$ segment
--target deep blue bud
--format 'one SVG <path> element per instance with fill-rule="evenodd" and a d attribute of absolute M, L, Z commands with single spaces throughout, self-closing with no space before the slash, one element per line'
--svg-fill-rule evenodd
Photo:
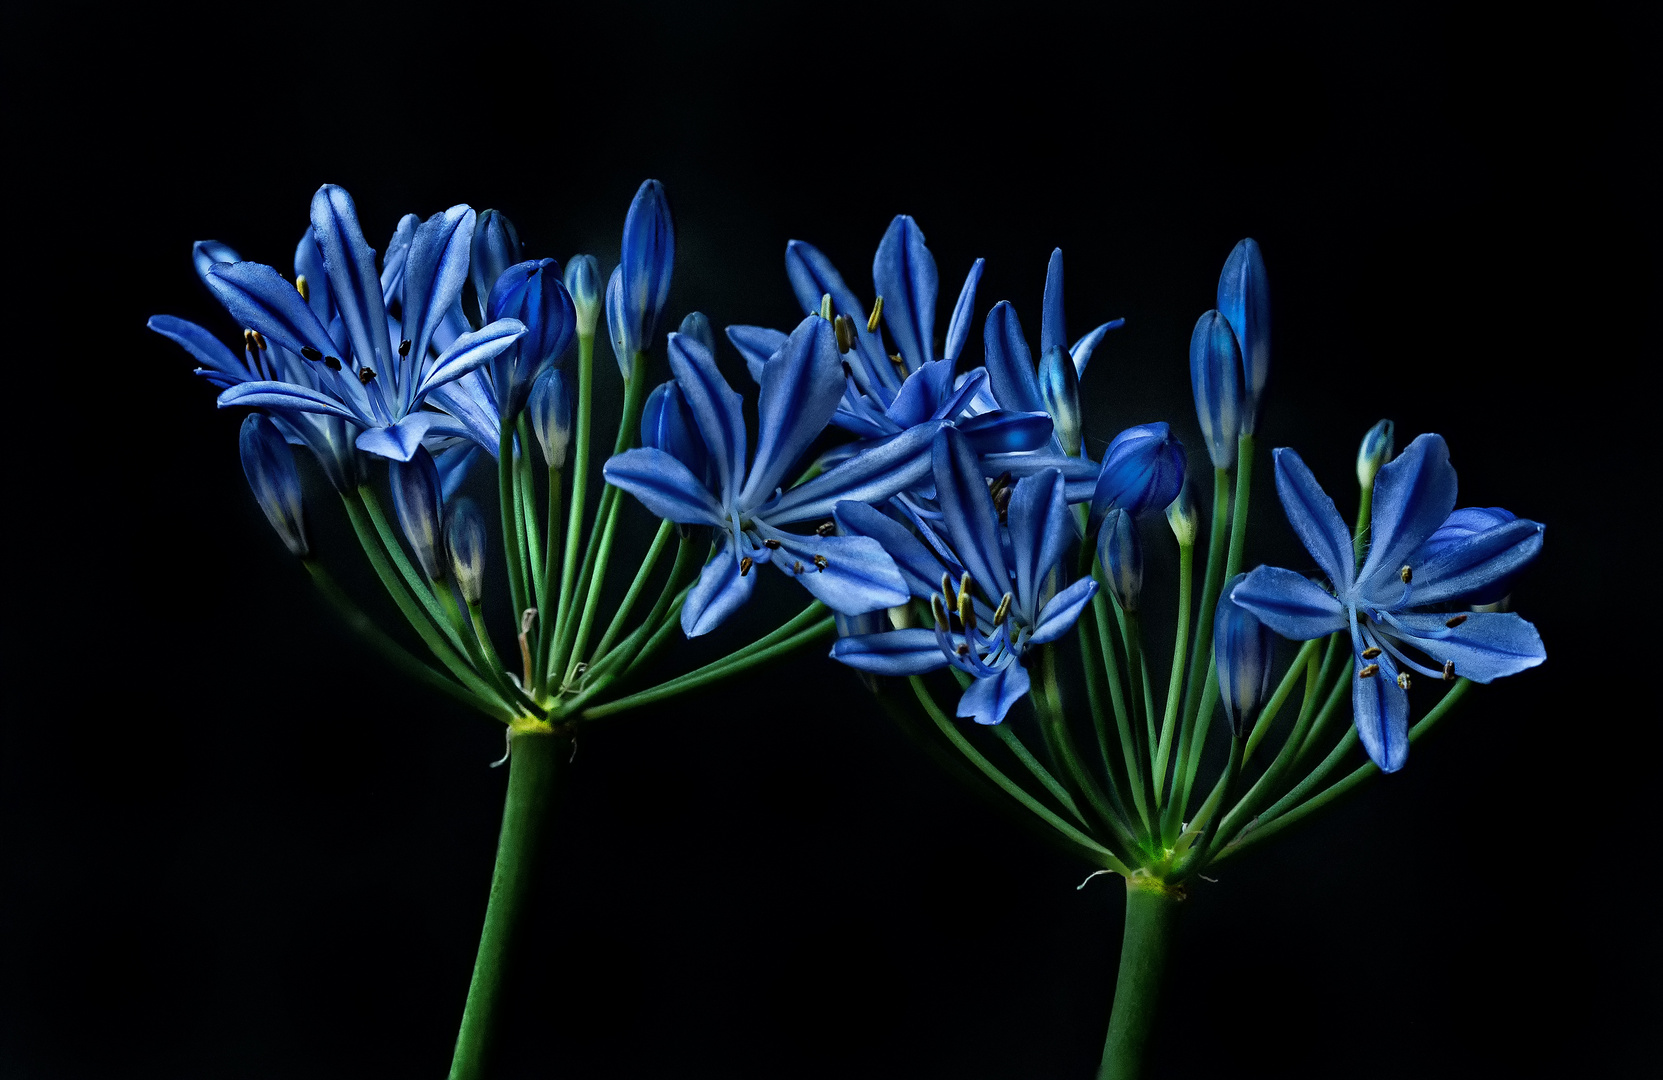
<path fill-rule="evenodd" d="M 446 523 L 446 536 L 452 570 L 465 603 L 471 606 L 479 603 L 483 593 L 486 545 L 486 526 L 482 515 L 473 501 L 464 497 L 459 499 L 450 507 Z"/>
<path fill-rule="evenodd" d="M 575 255 L 567 263 L 564 278 L 564 283 L 573 303 L 576 315 L 577 333 L 583 337 L 590 337 L 594 335 L 603 304 L 599 265 L 593 255 Z"/>
<path fill-rule="evenodd" d="M 205 285 L 208 284 L 208 273 L 214 266 L 240 262 L 240 257 L 236 251 L 227 245 L 217 241 L 208 240 L 194 242 L 192 251 L 194 268 Z"/>
<path fill-rule="evenodd" d="M 533 380 L 542 368 L 556 360 L 568 345 L 575 327 L 575 313 L 572 301 L 559 277 L 559 265 L 554 259 L 524 261 L 503 271 L 490 294 L 487 317 L 491 321 L 507 318 L 519 319 L 526 327 L 526 333 L 512 346 L 489 362 L 500 417 L 511 420 L 523 408 Z"/>
<path fill-rule="evenodd" d="M 1163 510 L 1182 489 L 1185 467 L 1185 452 L 1181 443 L 1173 437 L 1168 424 L 1157 422 L 1127 429 L 1116 436 L 1106 451 L 1091 503 L 1090 526 L 1095 529 L 1110 508 L 1119 507 L 1136 516 L 1152 510 Z"/>
<path fill-rule="evenodd" d="M 1360 446 L 1357 461 L 1357 475 L 1360 488 L 1366 491 L 1372 489 L 1375 477 L 1382 465 L 1393 458 L 1395 447 L 1395 427 L 1391 420 L 1380 420 L 1365 436 Z"/>
<path fill-rule="evenodd" d="M 1245 435 L 1254 433 L 1261 396 L 1267 380 L 1270 362 L 1270 308 L 1267 277 L 1261 252 L 1256 242 L 1249 238 L 1239 242 L 1228 257 L 1220 277 L 1217 293 L 1217 308 L 1229 322 L 1237 337 L 1243 364 L 1244 382 L 1244 401 L 1241 430 Z"/>
<path fill-rule="evenodd" d="M 435 462 L 426 447 L 418 447 L 409 462 L 390 461 L 390 482 L 397 516 L 402 530 L 424 572 L 433 581 L 444 580 L 445 569 L 442 492 Z"/>
<path fill-rule="evenodd" d="M 1233 737 L 1240 738 L 1252 725 L 1270 690 L 1274 633 L 1249 611 L 1232 601 L 1231 593 L 1248 575 L 1239 573 L 1224 586 L 1215 612 L 1214 633 L 1215 664 L 1221 697 Z"/>
<path fill-rule="evenodd" d="M 1218 310 L 1212 310 L 1201 316 L 1194 328 L 1190 345 L 1190 370 L 1198 420 L 1214 467 L 1227 470 L 1235 464 L 1242 419 L 1242 380 L 1240 350 L 1230 323 Z"/>
<path fill-rule="evenodd" d="M 1137 525 L 1133 516 L 1124 509 L 1114 508 L 1107 512 L 1099 532 L 1098 543 L 1098 556 L 1108 586 L 1121 608 L 1129 612 L 1137 611 L 1143 579 L 1143 559 Z"/>
<path fill-rule="evenodd" d="M 538 376 L 531 389 L 528 404 L 528 419 L 542 447 L 546 466 L 552 469 L 564 468 L 573 431 L 573 410 L 570 386 L 561 368 L 550 365 Z"/>
<path fill-rule="evenodd" d="M 621 373 L 627 386 L 633 369 L 634 358 L 640 347 L 638 335 L 628 322 L 623 298 L 622 267 L 614 269 L 609 279 L 605 297 L 605 311 L 611 344 Z"/>
<path fill-rule="evenodd" d="M 643 409 L 641 420 L 641 440 L 643 446 L 663 451 L 684 464 L 694 476 L 709 485 L 714 478 L 711 474 L 709 453 L 690 406 L 678 383 L 672 380 L 657 386 L 648 397 Z"/>
<path fill-rule="evenodd" d="M 702 343 L 714 358 L 716 354 L 716 340 L 712 325 L 703 313 L 696 311 L 689 313 L 681 322 L 678 332 L 689 336 Z"/>
<path fill-rule="evenodd" d="M 256 499 L 268 520 L 292 554 L 303 558 L 310 553 L 305 534 L 300 484 L 292 453 L 282 435 L 272 421 L 263 415 L 255 413 L 245 418 L 239 434 L 239 448 L 244 471 Z"/>
<path fill-rule="evenodd" d="M 486 210 L 478 216 L 472 240 L 469 273 L 474 288 L 481 317 L 486 322 L 493 318 L 488 314 L 489 300 L 499 278 L 510 267 L 522 261 L 522 246 L 517 231 L 509 220 L 500 211 Z"/>
<path fill-rule="evenodd" d="M 1046 409 L 1053 421 L 1053 430 L 1066 454 L 1075 457 L 1080 455 L 1083 438 L 1079 393 L 1078 373 L 1073 360 L 1064 347 L 1054 346 L 1045 352 L 1039 365 L 1038 378 L 1040 393 Z"/>
<path fill-rule="evenodd" d="M 628 211 L 623 232 L 620 261 L 624 318 L 632 329 L 637 351 L 644 351 L 651 346 L 658 322 L 667 303 L 673 267 L 675 243 L 673 221 L 663 185 L 654 179 L 642 183 Z"/>

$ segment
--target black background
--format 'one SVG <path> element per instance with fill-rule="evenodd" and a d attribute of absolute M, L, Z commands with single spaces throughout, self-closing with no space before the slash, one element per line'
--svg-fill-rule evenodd
<path fill-rule="evenodd" d="M 662 6 L 595 16 L 556 6 L 368 14 L 297 4 L 112 15 L 88 6 L 5 16 L 9 180 L 11 420 L 5 721 L 0 726 L 0 1076 L 439 1076 L 447 1065 L 486 895 L 504 781 L 495 726 L 409 689 L 331 619 L 248 498 L 234 448 L 238 421 L 143 320 L 167 312 L 232 331 L 190 270 L 189 243 L 208 236 L 285 267 L 320 182 L 345 184 L 378 246 L 401 215 L 465 202 L 506 211 L 538 256 L 594 251 L 609 270 L 628 198 L 646 175 L 665 181 L 677 212 L 678 260 L 670 314 L 789 327 L 796 314 L 780 261 L 788 237 L 815 241 L 865 296 L 870 253 L 893 213 L 912 213 L 928 234 L 949 299 L 973 257 L 989 258 L 977 309 L 1010 298 L 1036 335 L 1045 259 L 1065 249 L 1072 330 L 1124 314 L 1085 380 L 1093 446 L 1128 424 L 1164 418 L 1199 452 L 1184 363 L 1189 332 L 1234 241 L 1256 236 L 1270 266 L 1277 329 L 1264 441 L 1297 446 L 1332 492 L 1348 492 L 1357 438 L 1379 417 L 1450 438 L 1466 505 L 1500 505 L 1548 523 L 1546 552 L 1515 598 L 1548 642 L 1547 665 L 1483 691 L 1391 780 L 1219 874 L 1186 905 L 1156 1076 L 1638 1075 L 1652 1062 L 1657 1026 L 1657 716 L 1644 612 L 1655 603 L 1656 177 L 1655 24 L 1621 8 L 1578 3 L 1537 25 L 1434 5 L 943 10 Z M 807 655 L 740 684 L 622 717 L 584 734 L 550 839 L 501 1047 L 501 1076 L 823 1076 L 1084 1077 L 1095 1068 L 1112 987 L 1123 899 L 995 807 L 962 790 L 901 739 L 849 672 Z M 684 666 L 735 645 L 803 600 L 776 577 L 723 639 L 677 652 Z M 323 558 L 361 582 L 328 489 L 313 484 L 309 513 Z M 1299 559 L 1266 487 L 1250 559 Z M 616 410 L 617 376 L 602 348 L 600 397 Z"/>

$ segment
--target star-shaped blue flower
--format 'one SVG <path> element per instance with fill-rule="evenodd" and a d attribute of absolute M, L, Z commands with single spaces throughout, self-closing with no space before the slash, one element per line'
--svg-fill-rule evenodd
<path fill-rule="evenodd" d="M 1399 457 L 1381 468 L 1374 482 L 1369 554 L 1360 570 L 1355 568 L 1351 537 L 1335 507 L 1294 450 L 1283 448 L 1274 453 L 1277 489 L 1290 524 L 1331 584 L 1332 592 L 1292 570 L 1260 566 L 1230 592 L 1230 598 L 1284 637 L 1305 641 L 1349 628 L 1354 655 L 1353 700 L 1355 726 L 1369 757 L 1386 773 L 1402 768 L 1408 753 L 1408 686 L 1411 672 L 1445 680 L 1460 677 L 1483 683 L 1541 664 L 1546 653 L 1535 627 L 1515 614 L 1416 610 L 1467 601 L 1517 572 L 1540 553 L 1543 527 L 1536 522 L 1493 514 L 1494 526 L 1469 531 L 1470 511 L 1454 517 L 1457 480 L 1441 435 L 1420 435 Z M 1409 652 L 1421 653 L 1430 663 L 1417 662 Z"/>

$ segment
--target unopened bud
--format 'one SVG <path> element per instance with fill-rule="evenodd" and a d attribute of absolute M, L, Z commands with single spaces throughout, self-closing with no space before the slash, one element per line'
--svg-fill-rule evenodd
<path fill-rule="evenodd" d="M 1177 496 L 1168 506 L 1165 513 L 1170 527 L 1180 547 L 1192 547 L 1198 535 L 1199 525 L 1199 513 L 1187 483 L 1180 490 Z"/>
<path fill-rule="evenodd" d="M 1104 519 L 1098 537 L 1098 556 L 1109 588 L 1122 609 L 1132 613 L 1138 609 L 1143 577 L 1143 562 L 1141 543 L 1134 516 L 1124 509 L 1115 508 L 1110 510 Z"/>
<path fill-rule="evenodd" d="M 571 257 L 566 266 L 563 281 L 574 305 L 577 333 L 583 337 L 590 337 L 594 335 L 602 307 L 602 289 L 598 262 L 593 255 L 582 254 Z"/>
<path fill-rule="evenodd" d="M 1392 458 L 1395 449 L 1394 426 L 1392 420 L 1381 420 L 1365 435 L 1360 446 L 1357 459 L 1357 476 L 1360 487 L 1366 491 L 1371 489 L 1376 475 L 1381 467 Z"/>
<path fill-rule="evenodd" d="M 445 577 L 442 494 L 435 461 L 425 447 L 418 447 L 409 462 L 390 461 L 390 479 L 396 514 L 403 532 L 424 572 L 431 580 L 440 581 Z"/>
<path fill-rule="evenodd" d="M 302 500 L 299 479 L 289 447 L 273 422 L 265 416 L 255 413 L 246 418 L 240 431 L 239 448 L 244 471 L 254 495 L 263 512 L 290 552 L 298 557 L 308 556 L 309 548 L 304 529 Z"/>
<path fill-rule="evenodd" d="M 1046 410 L 1052 418 L 1054 431 L 1065 453 L 1071 456 L 1079 456 L 1083 442 L 1078 376 L 1073 360 L 1064 348 L 1057 346 L 1046 351 L 1041 359 L 1038 374 L 1039 387 Z"/>
<path fill-rule="evenodd" d="M 569 385 L 560 367 L 547 367 L 533 384 L 528 402 L 528 417 L 542 447 L 546 466 L 551 469 L 564 468 L 573 430 L 573 411 Z"/>
<path fill-rule="evenodd" d="M 461 497 L 450 507 L 446 523 L 446 536 L 451 565 L 456 582 L 465 602 L 471 606 L 479 603 L 482 597 L 486 557 L 486 527 L 482 514 L 472 500 Z"/>

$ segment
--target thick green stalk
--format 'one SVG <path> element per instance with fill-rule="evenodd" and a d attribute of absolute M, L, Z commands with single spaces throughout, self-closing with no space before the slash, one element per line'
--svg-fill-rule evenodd
<path fill-rule="evenodd" d="M 578 398 L 574 440 L 573 491 L 564 543 L 560 590 L 556 617 L 553 624 L 556 633 L 563 633 L 565 621 L 568 617 L 577 570 L 577 540 L 582 534 L 589 469 L 593 383 L 594 335 L 578 339 Z"/>
<path fill-rule="evenodd" d="M 308 557 L 300 560 L 320 591 L 346 623 L 406 676 L 457 701 L 505 722 L 513 719 L 514 713 L 501 705 L 496 699 L 478 695 L 441 674 L 413 655 L 402 645 L 379 628 L 345 592 L 322 565 Z"/>
<path fill-rule="evenodd" d="M 514 936 L 530 893 L 540 837 L 567 740 L 552 735 L 520 731 L 512 740 L 509 779 L 487 910 L 449 1076 L 451 1080 L 482 1080 L 487 1074 L 488 1054 L 500 1010 L 504 977 Z"/>
<path fill-rule="evenodd" d="M 505 417 L 500 423 L 498 468 L 500 516 L 505 558 L 509 579 L 513 620 L 517 623 L 527 605 L 525 553 L 522 516 L 516 492 L 514 454 L 514 428 L 511 420 Z"/>
<path fill-rule="evenodd" d="M 1148 1046 L 1153 1031 L 1181 897 L 1153 879 L 1128 877 L 1123 940 L 1114 999 L 1098 1080 L 1143 1080 Z"/>
<path fill-rule="evenodd" d="M 1194 548 L 1193 543 L 1180 544 L 1179 592 L 1177 630 L 1171 664 L 1171 668 L 1153 774 L 1154 785 L 1158 807 L 1163 806 L 1170 791 L 1166 776 L 1182 694 L 1185 653 L 1191 615 Z"/>

